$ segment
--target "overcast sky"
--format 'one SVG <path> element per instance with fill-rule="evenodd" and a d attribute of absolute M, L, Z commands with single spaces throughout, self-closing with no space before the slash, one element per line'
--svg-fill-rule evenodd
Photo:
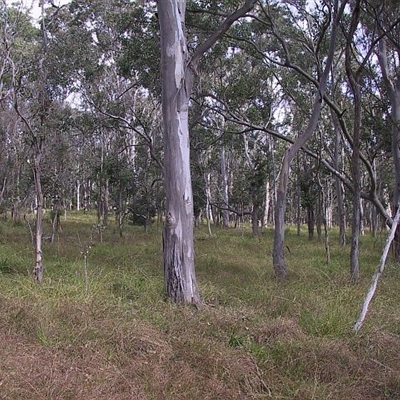
<path fill-rule="evenodd" d="M 6 0 L 6 4 L 9 5 L 14 5 L 14 7 L 20 8 L 25 10 L 29 10 L 29 11 L 33 18 L 37 18 L 39 17 L 41 12 L 40 5 L 41 0 Z M 70 0 L 53 0 L 52 2 L 54 5 L 59 6 L 70 2 Z M 46 5 L 49 1 L 44 0 Z"/>

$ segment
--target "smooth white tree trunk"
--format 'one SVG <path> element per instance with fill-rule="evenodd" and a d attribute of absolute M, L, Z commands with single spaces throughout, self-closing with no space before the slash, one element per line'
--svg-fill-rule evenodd
<path fill-rule="evenodd" d="M 375 293 L 379 279 L 383 272 L 385 267 L 386 261 L 390 247 L 394 239 L 397 228 L 399 223 L 400 217 L 400 208 L 398 208 L 397 212 L 392 224 L 391 230 L 387 239 L 381 258 L 380 263 L 372 279 L 372 281 L 366 296 L 364 300 L 360 314 L 358 319 L 353 328 L 354 331 L 358 332 L 361 328 L 363 324 L 368 311 L 369 305 Z"/>
<path fill-rule="evenodd" d="M 163 250 L 165 285 L 166 294 L 173 302 L 199 305 L 200 299 L 195 275 L 194 260 L 193 219 L 193 200 L 190 167 L 190 151 L 188 118 L 189 112 L 189 101 L 193 85 L 194 76 L 201 56 L 213 46 L 216 42 L 230 27 L 236 20 L 242 17 L 253 8 L 257 0 L 246 0 L 243 6 L 228 16 L 218 28 L 204 43 L 198 46 L 193 55 L 189 55 L 186 39 L 185 28 L 185 20 L 186 0 L 157 0 L 157 7 L 160 26 L 161 46 L 162 99 L 163 121 L 164 155 L 164 177 L 166 197 L 166 218 L 163 239 Z"/>
<path fill-rule="evenodd" d="M 229 193 L 228 174 L 226 162 L 225 146 L 222 145 L 220 151 L 220 167 L 222 192 L 222 196 L 224 204 L 224 208 L 229 206 Z M 222 212 L 222 221 L 223 227 L 228 228 L 230 223 L 229 216 L 229 211 L 224 209 Z"/>
<path fill-rule="evenodd" d="M 166 197 L 166 217 L 163 241 L 165 288 L 167 296 L 175 302 L 199 304 L 200 300 L 195 274 L 194 261 L 193 220 L 193 201 L 190 168 L 190 153 L 188 115 L 189 99 L 192 88 L 193 75 L 186 70 L 189 57 L 184 29 L 186 1 L 173 0 L 157 1 L 161 33 L 162 69 L 162 99 L 164 138 L 164 173 Z"/>
<path fill-rule="evenodd" d="M 33 167 L 32 165 L 34 181 L 36 198 L 35 197 L 36 205 L 36 213 L 34 245 L 35 245 L 35 266 L 33 272 L 35 279 L 37 283 L 41 283 L 43 279 L 43 270 L 44 270 L 42 258 L 42 243 L 43 221 L 43 195 L 41 181 L 41 166 L 42 148 L 42 144 L 41 139 L 36 138 L 35 143 L 35 153 Z"/>

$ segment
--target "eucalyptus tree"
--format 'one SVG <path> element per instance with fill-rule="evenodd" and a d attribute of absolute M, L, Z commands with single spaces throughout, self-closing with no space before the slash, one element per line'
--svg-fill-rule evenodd
<path fill-rule="evenodd" d="M 87 132 L 81 132 L 84 143 L 91 142 L 91 149 L 82 147 L 81 151 L 92 152 L 85 162 L 81 163 L 81 171 L 85 170 L 86 177 L 82 176 L 77 180 L 77 186 L 84 188 L 86 199 L 89 195 L 96 200 L 98 212 L 98 223 L 104 225 L 108 224 L 108 210 L 114 202 L 116 209 L 116 220 L 121 234 L 122 224 L 128 213 L 132 211 L 132 198 L 130 178 L 140 177 L 136 160 L 137 150 L 143 145 L 148 147 L 149 158 L 160 167 L 160 160 L 153 135 L 157 132 L 157 124 L 154 122 L 155 129 L 149 127 L 149 121 L 157 121 L 157 105 L 152 104 L 152 96 L 142 88 L 151 81 L 143 77 L 136 68 L 135 62 L 142 58 L 135 56 L 133 64 L 127 62 L 135 46 L 143 40 L 144 31 L 155 31 L 151 26 L 153 17 L 141 6 L 120 1 L 111 3 L 101 0 L 88 3 L 71 2 L 69 6 L 58 10 L 56 23 L 52 25 L 52 55 L 54 61 L 72 59 L 71 63 L 59 74 L 60 85 L 78 94 L 78 101 L 75 107 L 80 111 L 85 122 L 83 127 Z M 120 166 L 124 173 L 116 173 L 116 165 Z M 156 175 L 149 179 L 153 180 L 160 176 Z M 139 182 L 135 182 L 136 187 L 140 186 Z"/>
<path fill-rule="evenodd" d="M 307 126 L 290 147 L 286 149 L 278 177 L 278 181 L 275 208 L 275 220 L 273 262 L 276 277 L 285 278 L 287 274 L 284 255 L 284 236 L 285 212 L 291 162 L 296 154 L 306 143 L 313 134 L 318 124 L 326 89 L 329 73 L 334 60 L 336 48 L 336 40 L 339 33 L 339 24 L 347 2 L 334 1 L 331 5 L 325 4 L 323 11 L 324 18 L 318 32 L 312 32 L 308 38 L 303 29 L 300 42 L 305 54 L 308 49 L 315 57 L 315 70 L 317 85 L 317 90 L 314 95 L 313 102 Z M 276 39 L 276 47 L 266 55 L 256 46 L 257 53 L 261 51 L 262 57 L 271 60 L 275 63 L 284 66 L 293 66 L 290 51 L 294 47 L 295 41 L 290 44 L 283 38 L 282 26 L 277 25 L 277 20 L 273 19 L 269 9 L 262 7 L 263 21 L 260 17 L 256 20 L 260 25 L 260 29 L 267 29 L 272 37 Z M 299 21 L 304 17 L 302 6 L 296 11 L 289 7 L 289 15 L 294 25 L 299 25 Z M 329 31 L 329 39 L 321 51 L 321 43 L 326 40 L 326 35 Z M 320 52 L 326 49 L 324 58 Z"/>
<path fill-rule="evenodd" d="M 249 35 L 248 21 L 235 25 L 219 43 L 217 47 L 208 53 L 200 75 L 201 85 L 194 96 L 204 109 L 206 117 L 204 123 L 210 131 L 214 132 L 213 145 L 220 147 L 219 153 L 213 156 L 220 159 L 220 176 L 221 184 L 218 196 L 214 196 L 213 204 L 221 209 L 223 219 L 229 213 L 243 216 L 252 215 L 254 235 L 258 234 L 259 221 L 263 219 L 269 200 L 267 194 L 271 179 L 270 175 L 272 162 L 270 137 L 265 132 L 243 126 L 242 121 L 247 121 L 254 124 L 264 124 L 271 127 L 276 123 L 273 114 L 279 102 L 273 87 L 273 76 L 268 68 L 250 57 L 240 47 L 238 43 L 240 37 Z M 237 193 L 243 189 L 249 193 L 250 197 L 246 194 L 238 204 L 236 198 L 232 203 L 231 192 Z M 205 32 L 210 23 L 204 21 L 203 24 L 197 23 L 196 27 L 199 32 Z M 236 162 L 241 166 L 241 170 L 233 166 Z M 240 189 L 234 186 L 240 182 Z M 224 162 L 231 157 L 230 163 Z M 236 170 L 232 175 L 232 168 Z M 234 156 L 230 157 L 231 152 Z"/>
<path fill-rule="evenodd" d="M 360 21 L 361 5 L 361 0 L 357 0 L 353 5 L 350 25 L 346 34 L 346 43 L 345 60 L 346 72 L 352 92 L 354 103 L 353 142 L 352 165 L 352 176 L 354 188 L 353 195 L 353 206 L 352 229 L 350 260 L 350 273 L 353 281 L 359 280 L 359 238 L 361 227 L 361 182 L 360 147 L 360 141 L 362 113 L 360 82 L 360 75 L 363 67 L 359 66 L 354 72 L 352 64 L 354 64 L 354 44 L 357 27 Z M 363 66 L 364 62 L 359 64 Z"/>
<path fill-rule="evenodd" d="M 244 16 L 254 7 L 256 0 L 248 0 L 239 8 L 228 16 L 207 40 L 195 47 L 192 55 L 189 51 L 185 27 L 186 1 L 182 0 L 157 1 L 158 15 L 160 23 L 162 71 L 162 96 L 164 139 L 164 177 L 166 196 L 166 221 L 163 239 L 164 266 L 166 293 L 175 302 L 199 304 L 200 302 L 194 267 L 193 226 L 193 200 L 190 170 L 188 110 L 190 97 L 194 82 L 195 75 L 201 58 L 231 26 L 235 21 Z"/>
<path fill-rule="evenodd" d="M 289 78 L 286 86 L 291 87 L 295 94 L 292 82 L 294 77 L 298 82 L 296 87 L 316 88 L 319 94 L 320 86 L 324 79 L 328 84 L 328 90 L 324 91 L 320 102 L 325 101 L 334 115 L 336 130 L 346 141 L 344 148 L 346 152 L 354 147 L 354 142 L 347 126 L 353 125 L 353 114 L 345 111 L 351 96 L 343 93 L 343 88 L 348 88 L 349 84 L 343 78 L 337 83 L 332 79 L 328 80 L 326 62 L 335 58 L 334 67 L 341 66 L 342 53 L 338 45 L 332 54 L 332 45 L 335 38 L 332 34 L 341 20 L 340 14 L 344 15 L 346 2 L 335 3 L 339 10 L 336 16 L 332 16 L 332 9 L 325 3 L 316 3 L 312 14 L 299 4 L 296 9 L 290 6 L 275 7 L 271 5 L 262 8 L 262 16 L 255 18 L 255 27 L 260 33 L 256 40 L 243 39 L 243 47 L 264 62 L 296 73 L 287 74 Z M 371 162 L 364 150 L 359 147 L 356 151 L 366 171 L 365 190 L 360 190 L 344 168 L 339 170 L 339 163 L 333 164 L 323 157 L 320 161 L 330 172 L 334 173 L 351 192 L 360 191 L 360 197 L 371 201 L 385 219 L 390 218 L 377 192 L 377 182 Z M 310 132 L 314 130 L 318 121 L 321 109 L 316 98 L 312 109 L 318 113 L 313 114 L 309 124 L 297 140 L 262 126 L 257 126 L 261 130 L 268 131 L 273 135 L 296 145 L 286 152 L 285 160 L 290 160 L 300 147 L 308 154 L 318 158 L 319 156 L 305 147 L 305 140 Z M 275 239 L 274 264 L 277 275 L 283 277 L 287 274 L 284 266 L 283 245 L 283 237 L 280 233 L 283 228 L 285 201 L 281 197 L 276 204 L 280 210 L 275 209 L 275 224 L 281 225 L 280 229 L 275 229 Z M 280 177 L 280 190 L 276 191 L 278 195 L 286 190 L 288 182 L 283 179 L 289 163 L 284 162 Z M 368 60 L 372 47 L 367 44 L 365 60 Z M 290 41 L 285 40 L 283 32 L 287 35 L 291 28 Z M 336 99 L 332 97 L 334 88 L 340 93 Z M 337 34 L 337 40 L 341 40 L 341 44 L 345 43 L 346 39 Z M 279 18 L 283 10 L 287 13 L 285 19 Z M 285 21 L 293 21 L 292 27 L 288 27 Z M 285 86 L 286 80 L 280 79 L 283 89 Z M 296 96 L 290 96 L 291 100 L 296 102 Z M 366 65 L 366 61 L 361 61 L 361 67 Z M 325 18 L 316 17 L 322 14 Z M 328 27 L 332 26 L 330 33 Z M 304 91 L 305 96 L 309 91 Z M 329 53 L 331 57 L 326 58 Z"/>
<path fill-rule="evenodd" d="M 363 116 L 371 109 L 370 98 L 374 96 L 377 89 L 374 80 L 368 76 L 376 74 L 376 62 L 371 58 L 379 40 L 382 50 L 385 42 L 382 38 L 382 30 L 376 29 L 376 20 L 372 22 L 375 26 L 373 30 L 368 29 L 370 2 L 357 1 L 352 6 L 349 27 L 343 29 L 346 41 L 345 61 L 346 73 L 351 91 L 352 100 L 354 105 L 353 116 L 352 159 L 353 203 L 352 235 L 351 260 L 351 275 L 353 280 L 357 280 L 359 275 L 358 254 L 358 238 L 361 228 L 361 202 L 362 178 L 361 161 L 372 153 L 368 148 L 362 149 L 362 140 L 368 140 L 368 136 L 364 133 L 362 137 L 362 124 L 368 120 Z M 383 76 L 387 71 L 385 67 L 385 55 L 378 50 L 378 56 Z M 400 18 L 388 28 L 384 35 L 393 35 L 395 26 L 399 24 Z M 399 154 L 397 144 L 392 147 L 392 156 L 395 164 Z M 364 162 L 370 175 L 374 175 L 373 161 Z M 388 91 L 390 99 L 390 80 L 386 80 Z M 371 187 L 376 186 L 376 181 L 371 176 Z M 376 128 L 376 124 L 365 124 L 365 127 Z M 370 135 L 372 142 L 376 145 L 377 141 Z"/>
<path fill-rule="evenodd" d="M 35 253 L 35 261 L 34 274 L 36 281 L 40 283 L 43 278 L 42 239 L 43 197 L 41 175 L 42 162 L 44 146 L 47 130 L 47 120 L 52 104 L 51 94 L 47 82 L 47 72 L 45 63 L 47 48 L 47 29 L 44 18 L 44 4 L 42 4 L 42 18 L 41 31 L 33 27 L 27 16 L 14 9 L 6 13 L 4 23 L 7 27 L 12 20 L 15 30 L 6 29 L 4 39 L 10 51 L 7 60 L 9 64 L 9 78 L 11 82 L 12 102 L 15 111 L 20 119 L 21 125 L 19 129 L 25 133 L 27 139 L 30 143 L 30 152 L 28 160 L 32 169 L 35 191 L 35 210 L 36 216 L 34 237 Z M 30 39 L 29 44 L 23 40 Z"/>
<path fill-rule="evenodd" d="M 7 7 L 6 1 L 2 1 L 0 5 L 1 17 L 0 21 L 1 35 L 0 48 L 1 56 L 0 79 L 0 127 L 2 146 L 1 159 L 1 178 L 2 186 L 0 191 L 3 202 L 12 208 L 12 218 L 18 220 L 20 216 L 20 207 L 25 198 L 28 191 L 23 183 L 27 181 L 26 176 L 28 153 L 28 147 L 21 132 L 21 121 L 14 109 L 15 90 L 18 77 L 28 73 L 24 67 L 28 66 L 33 58 L 37 43 L 38 31 L 30 23 L 28 15 L 13 7 Z M 31 40 L 32 46 L 27 45 Z"/>

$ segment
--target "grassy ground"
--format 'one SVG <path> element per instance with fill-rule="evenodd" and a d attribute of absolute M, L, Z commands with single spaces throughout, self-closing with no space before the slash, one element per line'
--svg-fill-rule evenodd
<path fill-rule="evenodd" d="M 282 283 L 275 281 L 271 266 L 272 230 L 266 229 L 261 238 L 254 239 L 247 229 L 214 230 L 214 237 L 209 237 L 204 229 L 196 231 L 196 255 L 197 275 L 204 306 L 199 310 L 189 307 L 176 306 L 164 300 L 161 252 L 161 229 L 153 226 L 147 234 L 139 227 L 127 226 L 123 239 L 109 227 L 101 234 L 93 228 L 95 217 L 71 214 L 62 223 L 63 229 L 52 244 L 44 244 L 45 279 L 40 287 L 31 278 L 33 255 L 28 227 L 4 221 L 0 225 L 0 399 L 172 399 L 192 400 L 219 399 L 400 399 L 400 270 L 389 262 L 362 331 L 355 335 L 351 329 L 358 316 L 360 306 L 377 264 L 386 238 L 384 232 L 377 238 L 366 236 L 361 238 L 361 259 L 362 279 L 358 285 L 349 284 L 349 248 L 338 247 L 335 232 L 331 234 L 331 264 L 326 266 L 324 244 L 308 241 L 306 231 L 299 237 L 291 230 L 287 231 L 289 279 Z"/>

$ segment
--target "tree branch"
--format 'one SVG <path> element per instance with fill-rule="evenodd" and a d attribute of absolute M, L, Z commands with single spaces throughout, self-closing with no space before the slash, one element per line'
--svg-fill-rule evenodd
<path fill-rule="evenodd" d="M 397 212 L 392 224 L 391 230 L 386 242 L 381 258 L 380 263 L 374 275 L 369 289 L 363 303 L 361 312 L 359 317 L 353 328 L 355 332 L 359 331 L 363 324 L 367 313 L 369 305 L 373 297 L 377 287 L 378 281 L 383 272 L 385 267 L 386 261 L 390 247 L 395 235 L 396 230 L 400 219 L 400 207 L 398 207 Z"/>
<path fill-rule="evenodd" d="M 240 8 L 228 16 L 218 28 L 203 44 L 199 45 L 189 61 L 189 65 L 191 66 L 194 71 L 197 71 L 198 64 L 202 56 L 222 37 L 237 20 L 245 16 L 254 6 L 258 0 L 246 0 L 244 5 Z"/>

